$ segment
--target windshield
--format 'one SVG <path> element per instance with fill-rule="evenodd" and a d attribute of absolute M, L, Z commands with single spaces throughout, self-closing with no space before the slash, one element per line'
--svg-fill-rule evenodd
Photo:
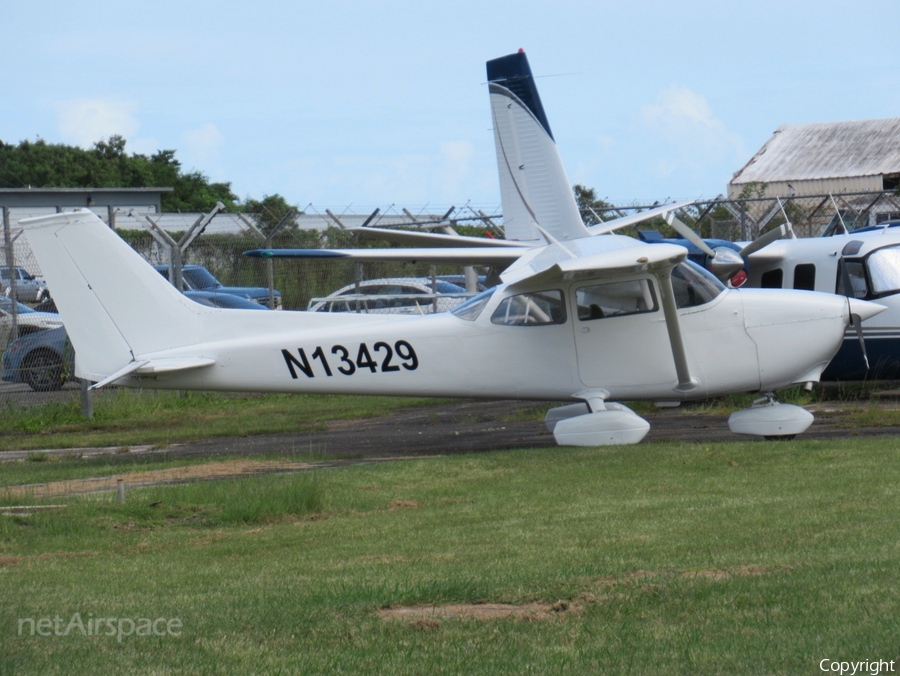
<path fill-rule="evenodd" d="M 871 293 L 876 296 L 880 296 L 900 292 L 900 247 L 890 247 L 878 250 L 870 254 L 866 260 L 871 286 Z M 850 269 L 849 261 L 846 268 Z"/>
<path fill-rule="evenodd" d="M 12 301 L 9 299 L 4 297 L 0 297 L 0 310 L 9 314 L 12 312 Z M 21 303 L 17 303 L 17 314 L 24 314 L 33 313 L 36 312 L 29 307 Z"/>
<path fill-rule="evenodd" d="M 453 283 L 441 280 L 437 280 L 436 287 L 437 293 L 446 294 L 462 294 L 466 293 L 465 288 Z"/>
<path fill-rule="evenodd" d="M 193 289 L 200 289 L 213 288 L 222 286 L 216 278 L 203 267 L 187 267 L 182 270 L 182 276 Z"/>
<path fill-rule="evenodd" d="M 677 308 L 694 307 L 710 302 L 727 288 L 718 279 L 705 269 L 687 259 L 674 268 L 671 275 L 673 289 Z"/>
<path fill-rule="evenodd" d="M 451 313 L 462 319 L 473 321 L 477 318 L 494 293 L 495 288 L 490 288 L 471 298 L 467 301 L 453 309 Z"/>

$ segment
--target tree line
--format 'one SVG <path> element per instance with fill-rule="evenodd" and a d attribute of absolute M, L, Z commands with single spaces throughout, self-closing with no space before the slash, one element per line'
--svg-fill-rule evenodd
<path fill-rule="evenodd" d="M 122 188 L 173 187 L 172 193 L 162 193 L 162 209 L 166 212 L 209 212 L 221 201 L 229 212 L 254 213 L 263 231 L 273 229 L 292 208 L 298 215 L 301 211 L 278 194 L 266 195 L 260 200 L 249 197 L 242 201 L 232 190 L 230 182 L 213 182 L 200 171 L 185 172 L 174 150 L 160 150 L 151 155 L 126 152 L 126 139 L 117 134 L 95 143 L 88 149 L 62 144 L 49 143 L 42 139 L 9 144 L 0 141 L 0 188 Z M 598 213 L 611 205 L 598 198 L 595 189 L 576 184 L 573 189 L 583 221 L 589 225 L 599 221 Z"/>
<path fill-rule="evenodd" d="M 168 212 L 208 212 L 221 201 L 229 212 L 252 212 L 262 216 L 265 223 L 279 221 L 293 206 L 278 194 L 264 196 L 261 200 L 249 198 L 242 201 L 232 190 L 230 182 L 213 182 L 200 171 L 185 172 L 174 150 L 161 150 L 151 155 L 126 152 L 126 139 L 117 134 L 97 142 L 89 149 L 63 144 L 49 143 L 41 139 L 10 144 L 0 141 L 0 188 L 120 188 L 173 187 L 172 193 L 162 193 L 162 210 Z"/>

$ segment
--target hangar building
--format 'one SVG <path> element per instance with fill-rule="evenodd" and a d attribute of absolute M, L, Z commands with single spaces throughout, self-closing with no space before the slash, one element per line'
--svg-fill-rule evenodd
<path fill-rule="evenodd" d="M 767 184 L 764 192 L 744 196 L 779 197 L 810 195 L 888 191 L 900 188 L 900 117 L 870 120 L 782 125 L 728 184 L 728 198 L 737 199 L 745 188 Z"/>

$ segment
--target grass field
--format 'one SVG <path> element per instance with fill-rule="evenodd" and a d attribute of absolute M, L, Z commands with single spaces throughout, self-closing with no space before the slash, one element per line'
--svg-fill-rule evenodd
<path fill-rule="evenodd" d="M 900 440 L 886 439 L 698 444 L 653 444 L 595 449 L 542 449 L 447 457 L 131 491 L 124 506 L 107 495 L 67 498 L 65 509 L 0 519 L 0 674 L 147 673 L 610 674 L 820 674 L 819 661 L 899 660 L 900 651 Z M 155 625 L 164 635 L 124 635 L 143 618 L 178 622 Z M 429 606 L 433 611 L 383 620 L 379 610 Z M 79 631 L 75 616 L 84 624 L 115 618 L 87 637 Z M 489 604 L 511 604 L 515 607 L 490 617 Z M 51 636 L 31 635 L 29 619 Z"/>
<path fill-rule="evenodd" d="M 163 447 L 172 443 L 231 436 L 236 437 L 264 434 L 295 433 L 321 429 L 324 422 L 352 418 L 356 419 L 378 416 L 413 407 L 438 405 L 444 400 L 419 398 L 312 395 L 247 394 L 203 392 L 142 391 L 118 389 L 99 395 L 94 407 L 94 418 L 82 417 L 80 400 L 74 396 L 70 401 L 30 407 L 6 407 L 0 417 L 0 450 L 25 450 L 55 448 L 114 447 L 135 444 L 151 444 Z"/>

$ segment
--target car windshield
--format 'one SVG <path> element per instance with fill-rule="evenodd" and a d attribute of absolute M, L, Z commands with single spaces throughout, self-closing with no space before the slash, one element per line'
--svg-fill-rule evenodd
<path fill-rule="evenodd" d="M 12 314 L 12 301 L 9 299 L 4 297 L 0 297 L 0 310 L 8 314 Z M 17 303 L 17 314 L 24 314 L 33 313 L 36 311 L 21 303 Z"/>
<path fill-rule="evenodd" d="M 16 279 L 27 280 L 34 279 L 27 272 L 23 270 L 19 270 L 16 275 Z M 0 276 L 4 279 L 9 279 L 13 273 L 11 271 L 9 268 L 0 269 Z"/>
<path fill-rule="evenodd" d="M 209 271 L 202 267 L 185 267 L 182 271 L 182 276 L 190 285 L 193 289 L 202 289 L 219 287 L 221 284 Z"/>
<path fill-rule="evenodd" d="M 437 280 L 436 289 L 437 293 L 446 294 L 456 294 L 465 293 L 465 289 L 457 284 L 441 280 Z"/>

